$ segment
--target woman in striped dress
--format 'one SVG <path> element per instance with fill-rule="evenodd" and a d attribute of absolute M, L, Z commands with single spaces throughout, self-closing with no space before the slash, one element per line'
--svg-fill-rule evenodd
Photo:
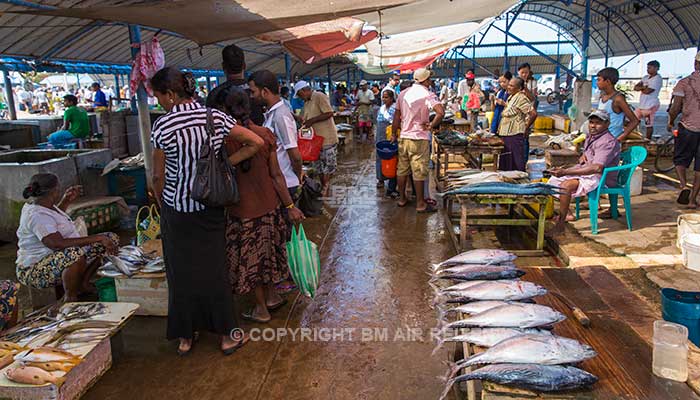
<path fill-rule="evenodd" d="M 244 344 L 248 339 L 236 325 L 231 290 L 226 269 L 225 248 L 225 232 L 226 222 L 223 208 L 210 208 L 190 198 L 201 145 L 210 139 L 206 129 L 207 110 L 193 100 L 196 84 L 191 74 L 185 74 L 172 67 L 166 67 L 155 74 L 150 81 L 160 105 L 168 112 L 154 122 L 151 138 L 154 147 L 153 166 L 153 188 L 162 211 L 161 230 L 169 291 L 167 339 L 179 339 L 178 354 L 185 355 L 191 350 L 196 333 L 203 330 L 221 335 L 221 350 L 228 355 Z M 263 144 L 263 140 L 249 130 L 239 125 L 223 112 L 212 110 L 215 133 L 211 138 L 216 149 L 220 149 L 226 135 L 243 145 L 228 158 L 235 165 L 253 156 Z"/>

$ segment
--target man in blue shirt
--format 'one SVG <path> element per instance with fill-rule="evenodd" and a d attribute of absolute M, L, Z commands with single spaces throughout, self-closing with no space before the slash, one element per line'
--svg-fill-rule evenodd
<path fill-rule="evenodd" d="M 100 88 L 100 84 L 96 82 L 91 85 L 91 89 L 94 93 L 93 102 L 93 108 L 104 107 L 108 107 L 108 102 L 105 94 Z"/>

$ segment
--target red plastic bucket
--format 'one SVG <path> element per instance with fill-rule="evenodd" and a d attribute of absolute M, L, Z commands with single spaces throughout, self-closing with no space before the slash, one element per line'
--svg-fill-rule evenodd
<path fill-rule="evenodd" d="M 381 171 L 383 176 L 388 179 L 395 178 L 397 174 L 397 170 L 398 158 L 395 156 L 389 159 L 381 159 Z"/>

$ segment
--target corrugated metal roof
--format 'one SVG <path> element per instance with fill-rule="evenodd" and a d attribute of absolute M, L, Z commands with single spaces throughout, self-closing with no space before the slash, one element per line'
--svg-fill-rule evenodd
<path fill-rule="evenodd" d="M 539 75 L 544 74 L 554 74 L 556 71 L 556 66 L 540 56 L 519 56 L 509 55 L 509 62 L 511 73 L 519 65 L 523 63 L 529 63 L 532 68 L 533 74 Z M 503 72 L 504 59 L 502 55 L 495 57 L 477 58 L 475 62 L 479 63 L 473 68 L 477 77 L 482 77 L 491 76 L 494 71 L 499 71 Z M 438 60 L 434 66 L 437 76 L 450 78 L 454 76 L 454 70 L 456 59 L 446 59 L 442 60 Z M 572 58 L 572 54 L 560 54 L 560 62 L 565 65 L 569 65 Z M 463 61 L 461 72 L 463 72 L 472 67 L 472 63 L 468 58 Z"/>
<path fill-rule="evenodd" d="M 476 59 L 493 57 L 491 58 L 504 57 L 505 46 L 476 47 L 473 53 L 471 46 L 467 45 L 463 50 L 464 56 L 471 57 L 475 54 Z M 509 56 L 514 56 L 518 57 L 525 56 L 538 56 L 538 53 L 527 47 L 519 44 L 509 45 L 508 44 L 508 51 Z M 546 54 L 554 57 L 557 53 L 557 44 L 544 44 L 535 46 L 537 49 Z M 578 51 L 572 44 L 565 43 L 560 44 L 559 53 L 561 55 L 567 54 L 572 55 Z M 453 59 L 466 58 L 457 51 L 449 51 L 444 58 Z"/>

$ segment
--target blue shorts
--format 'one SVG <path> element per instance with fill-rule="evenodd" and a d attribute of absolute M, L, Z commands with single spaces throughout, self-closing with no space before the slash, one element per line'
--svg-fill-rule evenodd
<path fill-rule="evenodd" d="M 59 130 L 49 135 L 47 139 L 50 144 L 54 146 L 64 145 L 68 143 L 75 138 L 71 132 L 67 130 Z"/>

